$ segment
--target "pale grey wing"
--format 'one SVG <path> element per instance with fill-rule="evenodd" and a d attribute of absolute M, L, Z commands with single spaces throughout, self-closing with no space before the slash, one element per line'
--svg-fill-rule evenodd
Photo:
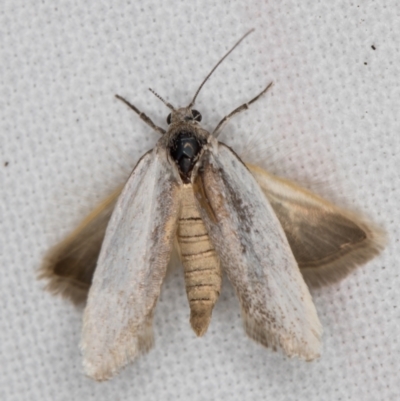
<path fill-rule="evenodd" d="M 84 369 L 89 376 L 97 380 L 104 380 L 109 378 L 123 366 L 151 347 L 153 342 L 152 325 L 153 312 L 166 271 L 176 233 L 177 221 L 180 205 L 180 185 L 174 171 L 168 161 L 165 149 L 158 146 L 140 160 L 125 186 L 113 212 L 104 240 L 90 290 L 84 316 L 81 348 L 84 356 Z"/>
<path fill-rule="evenodd" d="M 298 356 L 310 361 L 319 356 L 321 343 L 320 338 L 322 330 L 310 293 L 303 279 L 281 226 L 271 206 L 253 176 L 237 156 L 225 145 L 218 143 L 204 153 L 195 183 L 195 191 L 202 216 L 221 261 L 222 265 L 235 289 L 241 303 L 245 327 L 249 336 L 264 345 L 274 347 L 281 346 L 288 356 Z"/>
<path fill-rule="evenodd" d="M 90 287 L 107 226 L 118 198 L 122 190 L 121 186 L 91 212 L 72 234 L 59 244 L 52 248 L 46 256 L 39 272 L 38 278 L 47 280 L 46 290 L 47 289 L 54 294 L 60 294 L 69 299 L 75 304 L 79 304 L 86 301 L 88 292 Z"/>
<path fill-rule="evenodd" d="M 294 255 L 307 284 L 314 286 L 320 286 L 341 280 L 358 266 L 368 261 L 378 254 L 385 246 L 386 238 L 384 231 L 353 213 L 341 209 L 287 180 L 274 176 L 255 166 L 247 165 L 271 204 L 284 230 Z"/>

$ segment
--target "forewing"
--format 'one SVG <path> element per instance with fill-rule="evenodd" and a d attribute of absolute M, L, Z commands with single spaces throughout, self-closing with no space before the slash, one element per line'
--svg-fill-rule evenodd
<path fill-rule="evenodd" d="M 48 280 L 46 288 L 54 294 L 59 294 L 71 300 L 76 304 L 83 303 L 86 299 L 92 279 L 108 223 L 117 200 L 123 188 L 119 187 L 91 213 L 86 218 L 78 227 L 75 231 L 62 242 L 51 250 L 45 258 L 44 262 L 39 272 L 39 278 L 43 278 Z"/>
<path fill-rule="evenodd" d="M 94 275 L 84 315 L 83 333 L 81 345 L 84 357 L 84 367 L 87 374 L 97 380 L 104 380 L 116 373 L 118 369 L 152 346 L 153 339 L 152 328 L 152 315 L 166 270 L 176 232 L 176 225 L 180 204 L 180 185 L 167 159 L 166 151 L 159 146 L 141 159 L 128 181 L 117 203 L 109 224 Z"/>
<path fill-rule="evenodd" d="M 196 193 L 203 219 L 207 227 L 213 243 L 221 259 L 222 265 L 234 287 L 240 300 L 246 330 L 249 336 L 266 346 L 281 346 L 288 356 L 297 356 L 310 360 L 319 357 L 321 328 L 309 291 L 303 279 L 281 226 L 270 204 L 252 175 L 236 155 L 226 146 L 220 143 L 214 145 L 212 149 L 204 153 L 195 183 Z"/>
<path fill-rule="evenodd" d="M 319 197 L 287 180 L 276 177 L 255 166 L 247 165 L 271 204 L 282 226 L 301 271 L 307 283 L 313 286 L 319 286 L 338 281 L 346 276 L 356 267 L 370 260 L 382 250 L 385 244 L 385 234 L 381 229 L 354 214 L 337 207 Z"/>

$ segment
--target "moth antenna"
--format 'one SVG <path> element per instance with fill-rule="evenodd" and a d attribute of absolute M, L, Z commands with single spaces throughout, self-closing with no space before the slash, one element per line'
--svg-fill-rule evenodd
<path fill-rule="evenodd" d="M 170 103 L 166 101 L 152 89 L 150 88 L 148 88 L 149 90 L 150 91 L 160 100 L 171 110 L 174 111 L 175 109 Z"/>
<path fill-rule="evenodd" d="M 203 81 L 196 92 L 191 102 L 188 106 L 188 108 L 191 108 L 195 103 L 195 101 L 200 91 L 206 82 L 213 73 L 217 68 L 225 59 L 248 35 L 254 31 L 254 28 L 250 30 L 238 40 L 234 46 L 222 57 L 210 72 Z"/>
<path fill-rule="evenodd" d="M 216 137 L 220 134 L 227 122 L 235 115 L 243 111 L 248 109 L 250 105 L 256 101 L 269 90 L 273 83 L 271 82 L 255 97 L 248 102 L 238 107 L 222 119 L 217 126 L 213 132 L 212 136 Z"/>
<path fill-rule="evenodd" d="M 116 98 L 120 100 L 133 110 L 138 116 L 152 128 L 156 131 L 162 135 L 165 134 L 166 131 L 162 128 L 156 125 L 146 114 L 142 112 L 133 105 L 128 101 L 122 97 L 118 95 L 115 95 Z"/>

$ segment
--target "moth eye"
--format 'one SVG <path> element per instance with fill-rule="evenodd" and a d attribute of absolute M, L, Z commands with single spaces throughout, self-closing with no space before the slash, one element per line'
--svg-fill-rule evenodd
<path fill-rule="evenodd" d="M 194 120 L 200 122 L 202 120 L 202 116 L 199 111 L 193 109 L 192 111 L 192 115 Z"/>
<path fill-rule="evenodd" d="M 167 118 L 166 120 L 168 125 L 171 124 L 171 113 L 170 113 Z"/>

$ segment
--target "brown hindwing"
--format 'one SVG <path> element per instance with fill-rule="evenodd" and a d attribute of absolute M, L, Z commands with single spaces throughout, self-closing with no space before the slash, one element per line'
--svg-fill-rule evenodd
<path fill-rule="evenodd" d="M 270 174 L 258 167 L 249 164 L 247 165 L 271 204 L 283 228 L 297 262 L 307 284 L 315 287 L 340 281 L 358 266 L 367 262 L 379 253 L 384 247 L 386 240 L 386 236 L 383 230 L 354 213 L 339 208 L 316 195 L 298 186 L 290 181 Z"/>
<path fill-rule="evenodd" d="M 48 280 L 46 288 L 54 294 L 59 294 L 71 300 L 73 303 L 78 304 L 85 302 L 95 269 L 107 226 L 116 202 L 123 188 L 119 187 L 91 213 L 86 218 L 71 235 L 70 235 L 62 242 L 51 250 L 45 258 L 42 266 L 39 272 L 39 278 Z"/>

